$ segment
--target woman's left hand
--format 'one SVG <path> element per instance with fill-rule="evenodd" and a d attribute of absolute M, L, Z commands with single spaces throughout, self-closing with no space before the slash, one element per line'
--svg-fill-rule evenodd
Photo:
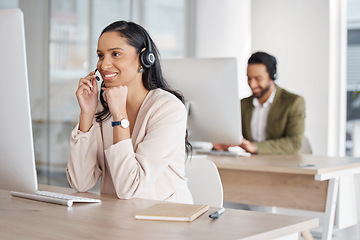
<path fill-rule="evenodd" d="M 107 102 L 110 112 L 113 117 L 114 121 L 118 121 L 122 119 L 123 118 L 127 118 L 126 103 L 127 98 L 128 90 L 127 86 L 116 86 L 118 87 L 101 88 L 104 92 L 104 97 L 106 102 Z"/>

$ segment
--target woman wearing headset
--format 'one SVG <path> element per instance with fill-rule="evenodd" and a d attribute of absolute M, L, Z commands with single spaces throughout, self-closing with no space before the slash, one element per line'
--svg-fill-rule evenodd
<path fill-rule="evenodd" d="M 71 133 L 70 152 L 67 168 L 68 181 L 73 188 L 81 192 L 87 191 L 93 187 L 101 176 L 101 193 L 116 194 L 118 198 L 129 199 L 134 197 L 188 203 L 192 203 L 192 197 L 187 185 L 184 170 L 185 155 L 192 149 L 187 139 L 186 128 L 187 113 L 183 101 L 183 97 L 177 92 L 170 90 L 162 75 L 158 50 L 145 30 L 140 26 L 132 22 L 119 21 L 111 24 L 104 29 L 99 38 L 97 51 L 98 59 L 97 68 L 103 79 L 99 95 L 96 78 L 95 70 L 85 77 L 80 79 L 76 95 L 81 110 L 78 124 Z"/>

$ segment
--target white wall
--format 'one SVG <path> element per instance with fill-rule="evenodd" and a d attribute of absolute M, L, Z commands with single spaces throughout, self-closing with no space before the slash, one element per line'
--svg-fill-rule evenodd
<path fill-rule="evenodd" d="M 249 90 L 246 76 L 247 60 L 250 55 L 251 39 L 250 17 L 251 11 L 251 0 L 225 0 L 221 1 L 215 0 L 196 0 L 196 17 L 195 21 L 196 25 L 194 30 L 195 34 L 195 57 L 203 58 L 208 57 L 236 57 L 238 62 L 239 90 L 239 96 L 241 98 L 249 94 Z"/>
<path fill-rule="evenodd" d="M 339 0 L 319 0 L 315 1 L 309 0 L 252 0 L 252 52 L 261 50 L 272 54 L 277 58 L 279 78 L 276 82 L 281 86 L 305 97 L 306 105 L 306 129 L 305 134 L 309 139 L 315 154 L 328 155 L 342 155 L 344 150 L 345 132 L 345 123 L 341 118 L 345 119 L 345 109 L 346 105 L 344 84 L 346 79 L 344 75 L 344 65 L 342 61 L 343 53 L 340 46 L 344 45 L 344 38 L 339 35 L 344 27 L 342 21 L 344 12 Z"/>

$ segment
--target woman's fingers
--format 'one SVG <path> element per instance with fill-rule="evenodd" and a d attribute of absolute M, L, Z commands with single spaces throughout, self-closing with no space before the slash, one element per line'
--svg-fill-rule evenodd
<path fill-rule="evenodd" d="M 90 95 L 93 90 L 95 86 L 96 90 L 97 90 L 97 82 L 95 81 L 96 77 L 95 72 L 93 71 L 84 78 L 81 78 L 79 81 L 78 90 L 80 90 L 81 88 L 82 91 L 87 90 L 87 91 Z"/>
<path fill-rule="evenodd" d="M 90 89 L 92 86 L 92 79 L 94 78 L 87 77 L 85 78 L 81 78 L 79 81 L 79 87 L 83 85 L 87 85 Z"/>
<path fill-rule="evenodd" d="M 116 87 L 112 87 L 108 88 L 103 87 L 102 89 L 104 92 L 104 98 L 105 96 L 108 100 L 111 99 L 115 99 L 122 102 L 126 101 L 127 94 L 128 90 L 127 86 L 120 86 Z"/>
<path fill-rule="evenodd" d="M 126 111 L 126 102 L 128 90 L 127 86 L 120 86 L 116 87 L 102 88 L 104 92 L 103 96 L 109 107 L 110 113 L 114 116 L 118 114 L 124 114 Z"/>
<path fill-rule="evenodd" d="M 93 71 L 91 72 L 85 77 L 80 79 L 79 84 L 79 86 L 83 84 L 88 84 L 90 88 L 92 85 L 92 80 L 95 79 L 96 79 L 95 71 Z"/>
<path fill-rule="evenodd" d="M 83 95 L 85 93 L 91 94 L 91 88 L 86 84 L 82 84 L 82 86 L 81 84 L 76 92 L 76 95 Z"/>

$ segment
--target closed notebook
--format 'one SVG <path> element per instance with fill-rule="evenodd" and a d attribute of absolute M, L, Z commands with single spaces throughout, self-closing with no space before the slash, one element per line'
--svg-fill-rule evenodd
<path fill-rule="evenodd" d="M 151 220 L 168 221 L 179 221 L 190 222 L 192 221 L 204 213 L 209 210 L 209 205 L 184 204 L 176 203 L 160 203 L 151 206 L 148 208 L 140 212 L 135 215 L 135 219 Z"/>

